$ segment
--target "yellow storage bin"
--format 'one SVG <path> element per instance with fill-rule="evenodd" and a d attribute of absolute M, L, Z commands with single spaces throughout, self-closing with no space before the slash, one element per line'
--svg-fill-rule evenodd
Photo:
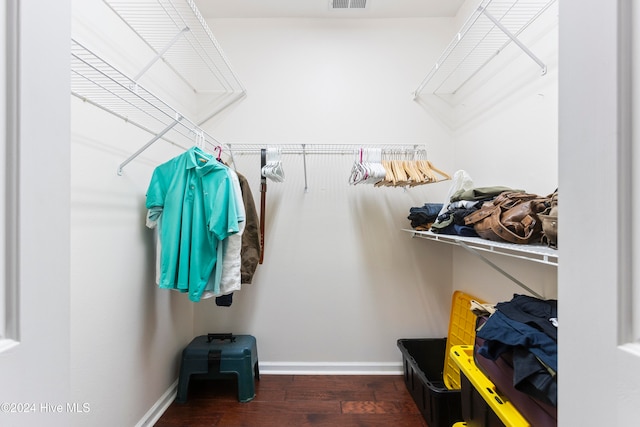
<path fill-rule="evenodd" d="M 450 350 L 453 346 L 474 344 L 475 338 L 475 331 L 476 317 L 470 309 L 472 299 L 482 304 L 486 303 L 469 294 L 459 291 L 455 291 L 452 297 L 452 303 L 447 338 L 445 364 L 443 371 L 443 380 L 446 387 L 451 390 L 460 390 L 460 369 L 450 355 Z"/>
<path fill-rule="evenodd" d="M 462 381 L 462 400 L 463 418 L 465 414 L 465 405 L 474 405 L 476 402 L 467 402 L 465 399 L 465 383 L 469 382 L 471 387 L 476 390 L 470 390 L 479 394 L 484 402 L 490 409 L 494 413 L 496 417 L 488 416 L 486 421 L 478 423 L 474 421 L 474 425 L 487 427 L 491 427 L 503 425 L 507 427 L 531 427 L 528 422 L 511 403 L 480 370 L 476 367 L 473 356 L 473 346 L 467 345 L 453 346 L 450 351 L 450 355 L 460 369 L 460 371 L 465 377 Z M 474 415 L 482 411 L 476 409 L 473 411 Z M 472 421 L 464 417 L 465 421 L 469 422 Z"/>

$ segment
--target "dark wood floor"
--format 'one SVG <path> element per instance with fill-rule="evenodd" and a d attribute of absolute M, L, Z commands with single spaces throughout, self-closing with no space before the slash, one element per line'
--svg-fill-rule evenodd
<path fill-rule="evenodd" d="M 188 402 L 184 404 L 173 403 L 157 422 L 154 427 L 202 427 L 206 426 L 227 427 L 303 427 L 307 426 L 340 427 L 428 427 L 405 386 L 402 376 L 353 376 L 261 375 L 256 384 L 256 396 L 250 403 L 237 402 L 237 387 L 234 382 L 225 379 L 212 381 L 192 381 L 189 390 Z"/>

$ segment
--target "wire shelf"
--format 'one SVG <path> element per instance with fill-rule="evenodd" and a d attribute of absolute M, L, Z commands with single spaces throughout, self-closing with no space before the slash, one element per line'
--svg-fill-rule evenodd
<path fill-rule="evenodd" d="M 437 234 L 430 231 L 419 231 L 411 229 L 404 229 L 402 230 L 411 233 L 414 237 L 462 246 L 463 244 L 476 250 L 523 259 L 549 265 L 558 266 L 559 254 L 558 250 L 541 244 L 533 244 L 521 245 L 504 242 L 499 242 L 487 240 L 479 237 L 467 237 L 455 235 Z"/>
<path fill-rule="evenodd" d="M 230 152 L 234 154 L 259 154 L 261 149 L 269 147 L 280 149 L 281 154 L 294 155 L 356 155 L 360 149 L 371 149 L 378 148 L 388 153 L 405 154 L 409 155 L 420 151 L 426 153 L 426 147 L 425 143 L 412 145 L 406 144 L 399 145 L 395 144 L 361 144 L 345 143 L 341 144 L 317 143 L 283 144 L 275 144 L 225 143 L 225 148 Z"/>
<path fill-rule="evenodd" d="M 237 77 L 224 53 L 195 4 L 193 0 L 103 0 L 160 58 L 196 93 L 245 93 L 245 89 Z"/>
<path fill-rule="evenodd" d="M 483 0 L 475 11 L 467 20 L 436 62 L 415 92 L 415 97 L 425 90 L 434 94 L 454 94 L 467 82 L 508 45 L 513 41 L 541 66 L 544 75 L 546 68 L 538 58 L 517 40 L 518 36 L 545 11 L 556 1 L 553 0 Z"/>
<path fill-rule="evenodd" d="M 71 93 L 75 96 L 124 120 L 154 135 L 152 142 L 160 138 L 185 149 L 195 144 L 206 143 L 214 146 L 221 146 L 219 142 L 177 111 L 79 43 L 71 39 Z M 124 162 L 121 167 L 125 165 L 142 151 L 138 152 Z"/>

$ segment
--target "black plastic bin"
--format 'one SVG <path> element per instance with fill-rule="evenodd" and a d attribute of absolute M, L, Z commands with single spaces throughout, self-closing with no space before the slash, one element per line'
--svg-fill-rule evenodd
<path fill-rule="evenodd" d="M 404 377 L 405 384 L 424 418 L 430 427 L 451 427 L 455 422 L 463 421 L 461 406 L 461 390 L 448 390 L 443 381 L 443 371 L 445 360 L 446 338 L 437 338 L 433 339 L 398 339 L 397 345 L 403 355 Z"/>

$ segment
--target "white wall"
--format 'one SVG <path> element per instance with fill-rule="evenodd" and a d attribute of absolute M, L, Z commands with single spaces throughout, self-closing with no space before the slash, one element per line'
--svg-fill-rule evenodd
<path fill-rule="evenodd" d="M 450 37 L 451 19 L 387 19 L 383 20 L 319 19 L 226 19 L 210 21 L 211 27 L 248 91 L 247 98 L 225 113 L 224 120 L 211 121 L 207 128 L 227 142 L 286 143 L 337 143 L 428 144 L 433 161 L 449 168 L 449 130 L 416 106 L 410 95 Z"/>
<path fill-rule="evenodd" d="M 116 174 L 116 168 L 131 152 L 150 139 L 150 135 L 127 124 L 123 121 L 73 97 L 72 102 L 71 181 L 71 394 L 74 400 L 92 402 L 91 425 L 134 425 L 176 380 L 180 351 L 192 337 L 193 308 L 183 295 L 157 289 L 154 283 L 155 266 L 153 232 L 145 227 L 145 192 L 154 164 L 177 154 L 178 150 L 151 150 L 126 167 L 121 177 Z M 88 425 L 86 416 L 79 425 Z M 127 390 L 125 399 L 121 392 Z"/>
<path fill-rule="evenodd" d="M 286 183 L 268 183 L 265 261 L 258 269 L 254 282 L 236 295 L 231 309 L 219 309 L 211 300 L 196 305 L 196 332 L 229 331 L 256 335 L 263 369 L 281 370 L 398 371 L 401 357 L 395 343 L 399 337 L 446 336 L 451 290 L 450 248 L 427 247 L 399 230 L 409 227 L 408 208 L 442 200 L 448 188 L 447 182 L 405 190 L 397 188 L 350 187 L 347 182 L 353 156 L 327 155 L 307 158 L 309 191 L 305 194 L 302 157 L 290 155 L 284 159 Z M 452 172 L 451 131 L 413 102 L 411 94 L 423 73 L 449 37 L 451 19 L 348 20 L 254 19 L 250 20 L 217 20 L 209 23 L 248 91 L 248 96 L 220 117 L 205 124 L 208 130 L 222 141 L 263 144 L 425 144 L 435 165 Z M 235 156 L 238 170 L 249 178 L 257 204 L 259 197 L 259 156 Z"/>
<path fill-rule="evenodd" d="M 72 95 L 71 100 L 71 238 L 70 359 L 71 397 L 73 401 L 91 403 L 91 412 L 73 420 L 79 426 L 132 426 L 144 417 L 153 418 L 154 403 L 169 404 L 173 396 L 163 396 L 177 379 L 181 349 L 193 338 L 193 306 L 184 295 L 158 289 L 154 282 L 155 274 L 153 232 L 145 227 L 145 194 L 154 167 L 184 151 L 165 142 L 158 142 L 125 167 L 122 176 L 116 174 L 117 166 L 152 138 L 150 134 Z M 134 76 L 154 54 L 99 0 L 82 0 L 73 2 L 72 37 L 128 75 Z M 158 63 L 139 83 L 187 115 L 195 105 L 195 98 L 184 95 L 184 87 Z"/>
<path fill-rule="evenodd" d="M 558 186 L 558 19 L 556 6 L 550 8 L 518 37 L 547 67 L 546 74 L 542 74 L 541 68 L 518 47 L 511 43 L 453 96 L 442 96 L 454 111 L 454 142 L 456 167 L 467 170 L 477 186 L 504 185 L 543 195 L 552 193 Z"/>

